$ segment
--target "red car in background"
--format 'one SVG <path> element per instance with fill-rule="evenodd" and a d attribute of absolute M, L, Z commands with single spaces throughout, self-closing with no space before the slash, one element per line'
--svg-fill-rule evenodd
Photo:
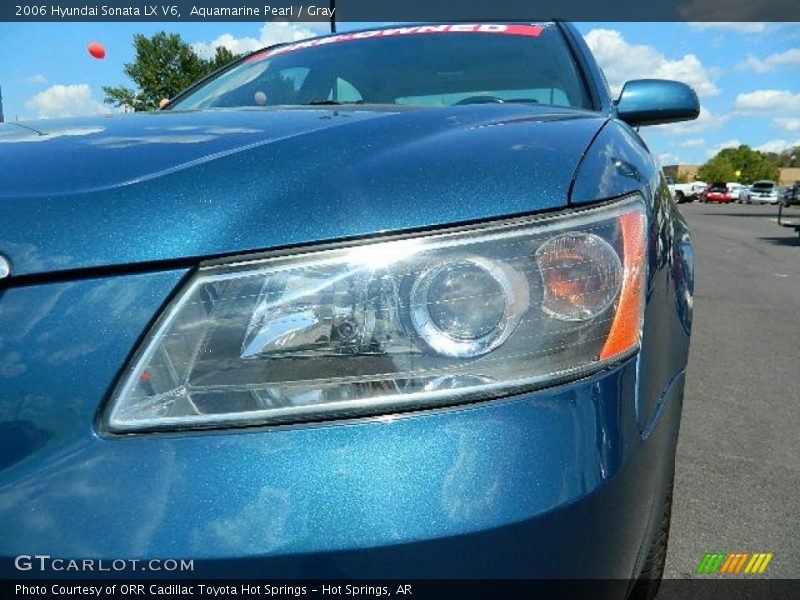
<path fill-rule="evenodd" d="M 726 203 L 731 202 L 735 199 L 734 194 L 729 191 L 726 183 L 713 183 L 703 191 L 700 197 L 700 202 L 713 202 Z"/>

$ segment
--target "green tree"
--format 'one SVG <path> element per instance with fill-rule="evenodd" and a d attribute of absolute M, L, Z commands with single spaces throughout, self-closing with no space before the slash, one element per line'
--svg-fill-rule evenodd
<path fill-rule="evenodd" d="M 708 182 L 724 182 L 737 181 L 744 184 L 749 184 L 755 181 L 763 179 L 777 180 L 778 174 L 778 166 L 767 158 L 764 154 L 753 149 L 746 145 L 741 145 L 737 148 L 726 148 L 717 153 L 713 158 L 701 166 L 698 171 L 698 179 Z M 741 175 L 737 178 L 736 171 L 740 171 Z"/>
<path fill-rule="evenodd" d="M 767 159 L 779 167 L 800 167 L 800 146 L 793 146 L 795 147 L 785 149 L 779 153 L 770 152 L 766 153 Z"/>
<path fill-rule="evenodd" d="M 133 43 L 136 53 L 135 61 L 125 64 L 124 72 L 136 85 L 135 89 L 124 87 L 103 87 L 106 103 L 139 111 L 157 109 L 163 98 L 170 98 L 214 70 L 237 57 L 226 48 L 219 47 L 212 59 L 206 60 L 197 55 L 190 45 L 177 34 L 171 34 L 161 31 L 148 38 L 141 34 L 134 35 Z"/>
<path fill-rule="evenodd" d="M 223 46 L 216 47 L 215 56 L 207 62 L 207 72 L 210 73 L 226 65 L 239 57 L 240 55 L 235 54 L 227 48 Z"/>

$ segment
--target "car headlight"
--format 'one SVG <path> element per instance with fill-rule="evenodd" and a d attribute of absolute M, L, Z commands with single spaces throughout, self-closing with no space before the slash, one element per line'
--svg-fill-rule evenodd
<path fill-rule="evenodd" d="M 474 226 L 298 252 L 199 268 L 149 333 L 114 391 L 105 422 L 115 432 L 295 422 L 384 413 L 485 399 L 541 387 L 585 375 L 629 355 L 638 348 L 644 307 L 645 213 L 641 198 L 633 195 L 622 201 L 596 208 L 492 222 Z"/>

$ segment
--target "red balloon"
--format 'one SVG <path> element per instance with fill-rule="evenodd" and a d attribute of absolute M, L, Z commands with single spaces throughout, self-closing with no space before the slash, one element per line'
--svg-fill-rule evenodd
<path fill-rule="evenodd" d="M 88 50 L 91 56 L 97 59 L 103 59 L 106 54 L 105 48 L 101 44 L 97 42 L 91 42 L 88 46 Z"/>

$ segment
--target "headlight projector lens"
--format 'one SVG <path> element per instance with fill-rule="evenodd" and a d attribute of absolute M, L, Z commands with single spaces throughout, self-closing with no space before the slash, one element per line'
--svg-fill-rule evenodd
<path fill-rule="evenodd" d="M 480 257 L 476 257 L 434 267 L 424 272 L 414 284 L 411 291 L 410 317 L 416 330 L 427 345 L 439 354 L 455 357 L 475 357 L 489 352 L 504 342 L 513 332 L 529 307 L 529 288 L 526 279 L 511 267 Z"/>

